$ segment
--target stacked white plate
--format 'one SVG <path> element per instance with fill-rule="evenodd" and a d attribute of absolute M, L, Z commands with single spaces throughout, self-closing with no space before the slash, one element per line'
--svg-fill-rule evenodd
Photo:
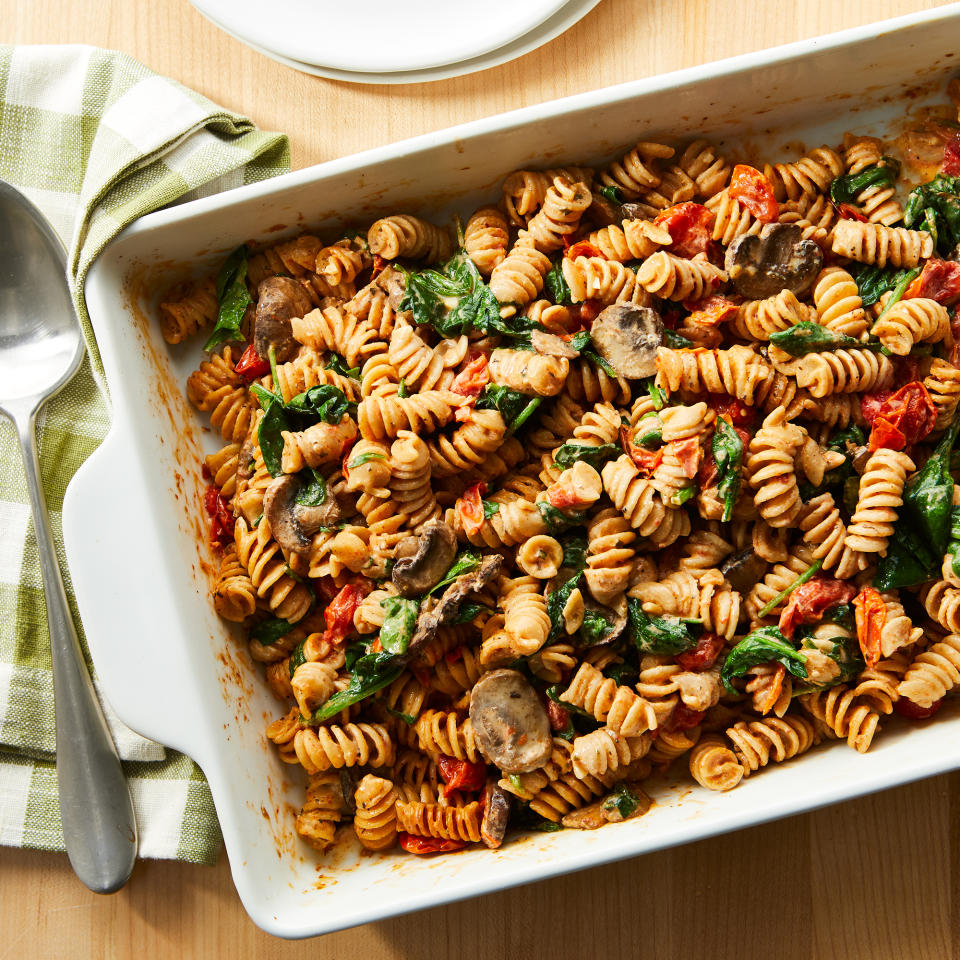
<path fill-rule="evenodd" d="M 261 0 L 190 0 L 193 5 L 215 25 L 257 51 L 296 69 L 326 78 L 361 83 L 397 84 L 440 80 L 500 65 L 531 51 L 561 34 L 588 13 L 600 0 L 485 0 L 480 4 L 466 0 L 366 0 L 343 3 L 330 0 L 272 0 L 266 13 Z"/>

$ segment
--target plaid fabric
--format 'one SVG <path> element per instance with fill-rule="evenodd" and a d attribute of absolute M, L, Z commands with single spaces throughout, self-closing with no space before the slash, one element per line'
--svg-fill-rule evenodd
<path fill-rule="evenodd" d="M 68 250 L 68 271 L 89 354 L 73 381 L 43 409 L 37 423 L 45 495 L 68 594 L 73 607 L 71 580 L 62 554 L 61 509 L 67 482 L 107 433 L 109 422 L 105 380 L 82 294 L 88 268 L 107 243 L 129 222 L 157 208 L 270 177 L 290 169 L 286 136 L 257 131 L 248 119 L 229 113 L 172 80 L 158 76 L 126 55 L 83 46 L 0 46 L 0 177 L 19 189 L 47 215 Z M 63 850 L 57 796 L 52 673 L 41 576 L 20 455 L 12 425 L 0 420 L 0 844 Z M 100 696 L 130 782 L 141 837 L 140 856 L 212 863 L 222 843 L 209 790 L 200 770 L 188 758 L 136 735 L 120 722 Z M 82 627 L 79 636 L 89 663 Z"/>

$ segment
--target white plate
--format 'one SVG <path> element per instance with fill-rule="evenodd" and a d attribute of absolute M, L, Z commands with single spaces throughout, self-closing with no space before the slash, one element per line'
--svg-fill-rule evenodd
<path fill-rule="evenodd" d="M 558 11 L 528 32 L 506 44 L 481 55 L 435 67 L 390 72 L 346 70 L 296 59 L 267 48 L 259 41 L 242 36 L 226 23 L 219 20 L 212 14 L 204 13 L 215 25 L 258 52 L 285 65 L 303 72 L 328 79 L 367 84 L 401 84 L 438 81 L 495 67 L 529 53 L 565 32 L 596 6 L 599 0 L 568 0 L 558 6 Z"/>
<path fill-rule="evenodd" d="M 483 5 L 467 0 L 364 0 L 362 5 L 311 0 L 273 0 L 267 12 L 260 0 L 190 0 L 197 9 L 244 42 L 272 52 L 284 58 L 346 71 L 381 73 L 427 69 L 471 59 L 505 45 L 542 24 L 566 5 L 566 0 L 484 0 Z"/>
<path fill-rule="evenodd" d="M 272 933 L 293 938 L 322 933 L 710 836 L 960 767 L 960 700 L 951 700 L 934 722 L 912 726 L 893 721 L 863 757 L 839 743 L 822 746 L 796 761 L 766 769 L 728 794 L 714 794 L 687 783 L 654 785 L 655 808 L 643 818 L 591 832 L 541 834 L 508 843 L 499 851 L 475 849 L 434 859 L 392 854 L 360 855 L 352 839 L 324 860 L 295 838 L 292 815 L 304 796 L 301 774 L 280 762 L 262 730 L 281 708 L 208 600 L 213 557 L 205 544 L 199 450 L 216 446 L 182 396 L 185 378 L 200 358 L 198 342 L 167 348 L 159 334 L 152 293 L 187 271 L 208 272 L 241 240 L 274 241 L 305 223 L 327 236 L 381 214 L 405 209 L 436 217 L 492 199 L 505 172 L 549 157 L 549 164 L 609 159 L 640 138 L 709 136 L 729 155 L 746 145 L 768 159 L 784 154 L 786 142 L 836 142 L 845 128 L 875 132 L 926 102 L 944 103 L 945 83 L 954 71 L 960 5 L 955 4 L 897 20 L 532 107 L 399 143 L 152 214 L 129 227 L 99 258 L 88 276 L 87 301 L 111 390 L 113 422 L 109 436 L 71 481 L 64 503 L 64 537 L 79 608 L 103 687 L 120 717 L 135 730 L 194 756 L 209 779 L 239 895 L 255 923 Z"/>

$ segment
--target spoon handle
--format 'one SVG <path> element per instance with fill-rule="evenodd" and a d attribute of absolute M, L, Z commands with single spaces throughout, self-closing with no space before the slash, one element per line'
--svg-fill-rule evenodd
<path fill-rule="evenodd" d="M 125 884 L 133 868 L 137 850 L 136 822 L 128 785 L 84 660 L 71 616 L 49 526 L 46 504 L 41 487 L 35 437 L 35 413 L 17 419 L 43 580 L 51 644 L 56 718 L 56 760 L 61 816 L 65 845 L 72 867 L 82 882 L 94 892 L 112 893 Z"/>

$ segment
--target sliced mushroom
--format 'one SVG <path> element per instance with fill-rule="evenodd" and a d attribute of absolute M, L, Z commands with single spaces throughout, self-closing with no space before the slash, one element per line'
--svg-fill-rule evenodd
<path fill-rule="evenodd" d="M 655 375 L 657 348 L 663 344 L 663 324 L 659 315 L 651 308 L 625 304 L 614 304 L 604 308 L 591 325 L 591 340 L 599 355 L 608 362 L 620 376 L 633 379 Z"/>
<path fill-rule="evenodd" d="M 591 205 L 587 210 L 583 218 L 596 227 L 603 227 L 615 224 L 619 225 L 624 216 L 621 211 L 622 205 L 598 193 L 593 193 Z"/>
<path fill-rule="evenodd" d="M 389 265 L 380 272 L 372 283 L 388 294 L 388 301 L 393 309 L 398 310 L 406 289 L 406 283 L 403 275 L 394 265 Z"/>
<path fill-rule="evenodd" d="M 868 462 L 872 455 L 872 453 L 867 446 L 848 446 L 848 452 L 851 464 L 856 473 L 862 476 L 866 468 Z"/>
<path fill-rule="evenodd" d="M 490 849 L 497 849 L 501 844 L 505 835 L 511 808 L 511 796 L 497 784 L 495 780 L 489 780 L 486 784 L 484 813 L 481 825 L 481 837 L 483 841 Z"/>
<path fill-rule="evenodd" d="M 538 329 L 531 332 L 531 343 L 534 349 L 538 354 L 573 359 L 579 357 L 579 352 L 571 347 L 568 343 L 558 336 Z"/>
<path fill-rule="evenodd" d="M 485 758 L 508 774 L 530 772 L 544 765 L 550 758 L 552 747 L 549 719 L 543 704 L 533 688 L 521 673 L 515 670 L 497 669 L 482 675 L 471 690 L 469 715 L 479 747 Z"/>
<path fill-rule="evenodd" d="M 256 430 L 251 428 L 248 432 L 238 453 L 238 463 L 236 475 L 238 482 L 249 479 L 255 471 L 254 443 L 256 438 Z"/>
<path fill-rule="evenodd" d="M 622 220 L 652 220 L 661 212 L 650 205 L 640 202 L 626 202 L 621 207 Z"/>
<path fill-rule="evenodd" d="M 778 295 L 785 289 L 800 297 L 809 290 L 821 268 L 823 259 L 822 251 L 814 241 L 803 239 L 803 229 L 794 224 L 771 223 L 765 226 L 759 235 L 741 235 L 735 239 L 726 250 L 725 268 L 737 292 L 747 298 L 758 300 Z"/>
<path fill-rule="evenodd" d="M 255 350 L 260 357 L 267 358 L 269 347 L 273 346 L 277 362 L 284 362 L 292 358 L 301 345 L 292 336 L 291 318 L 302 317 L 312 309 L 312 304 L 303 286 L 291 277 L 274 276 L 266 278 L 259 284 L 253 339 Z"/>
<path fill-rule="evenodd" d="M 721 568 L 721 573 L 730 584 L 731 588 L 745 595 L 765 574 L 767 567 L 766 562 L 758 555 L 751 546 L 728 558 Z"/>
<path fill-rule="evenodd" d="M 471 594 L 484 588 L 499 572 L 503 559 L 501 555 L 495 554 L 483 558 L 476 570 L 459 576 L 444 592 L 436 603 L 428 609 L 424 603 L 418 616 L 416 629 L 405 656 L 408 660 L 435 636 L 440 626 L 450 623 L 454 620 L 465 598 Z"/>
<path fill-rule="evenodd" d="M 295 475 L 282 475 L 272 481 L 265 491 L 263 503 L 264 517 L 269 522 L 272 535 L 284 551 L 300 554 L 308 554 L 311 546 L 311 536 L 322 526 L 332 525 L 341 519 L 342 512 L 338 502 L 328 491 L 324 501 L 318 505 L 296 504 L 296 497 L 301 487 L 300 479 Z"/>
<path fill-rule="evenodd" d="M 425 526 L 418 536 L 409 537 L 398 546 L 398 557 L 393 568 L 392 579 L 402 596 L 409 597 L 421 595 L 438 583 L 453 563 L 458 547 L 456 535 L 450 526 L 442 521 L 433 521 Z"/>

